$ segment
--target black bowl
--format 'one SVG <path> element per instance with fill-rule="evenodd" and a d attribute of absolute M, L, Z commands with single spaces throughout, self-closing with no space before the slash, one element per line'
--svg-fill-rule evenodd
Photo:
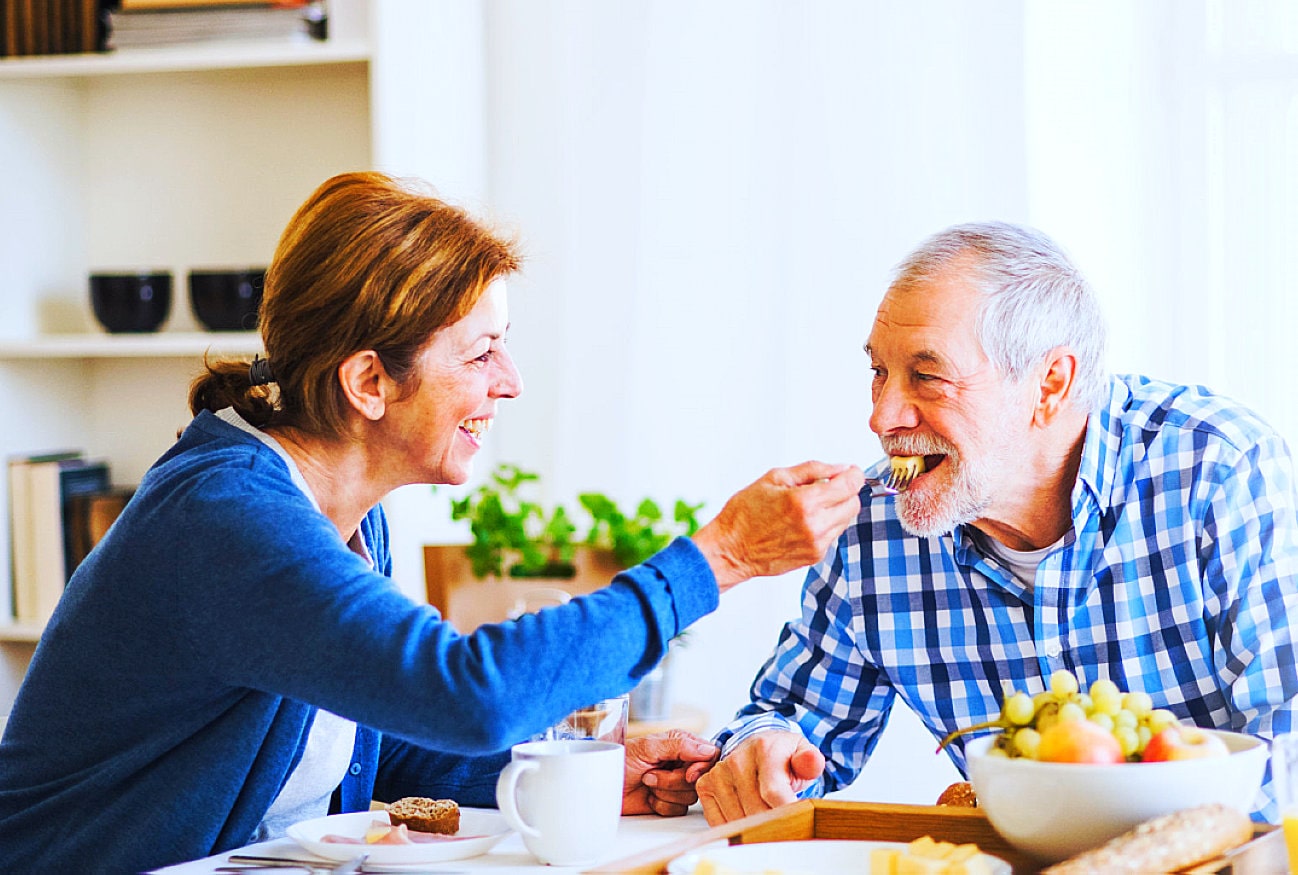
<path fill-rule="evenodd" d="M 139 333 L 156 331 L 166 319 L 170 310 L 172 290 L 172 276 L 168 271 L 128 273 L 97 273 L 90 276 L 90 292 L 92 308 L 95 318 L 111 333 Z"/>
<path fill-rule="evenodd" d="M 255 330 L 258 325 L 258 313 L 261 302 L 265 275 L 264 267 L 232 270 L 194 270 L 189 273 L 189 290 L 191 305 L 196 318 L 206 328 L 213 331 L 238 331 Z"/>

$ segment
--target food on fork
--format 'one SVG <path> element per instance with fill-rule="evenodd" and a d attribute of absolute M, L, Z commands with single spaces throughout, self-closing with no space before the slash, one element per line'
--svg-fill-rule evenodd
<path fill-rule="evenodd" d="M 1086 851 L 1042 871 L 1044 875 L 1081 875 L 1085 873 L 1139 873 L 1179 871 L 1213 858 L 1252 839 L 1253 826 L 1249 817 L 1236 809 L 1220 804 L 1210 804 L 1182 810 L 1147 821 L 1095 849 Z"/>
<path fill-rule="evenodd" d="M 972 843 L 960 844 L 934 840 L 931 836 L 923 836 L 911 842 L 903 848 L 888 848 L 884 847 L 873 849 L 870 856 L 870 875 L 991 875 L 992 869 L 988 859 L 982 855 L 977 845 Z"/>
<path fill-rule="evenodd" d="M 926 463 L 923 455 L 915 456 L 891 456 L 890 461 L 891 470 L 894 479 L 903 479 L 910 481 L 926 471 Z"/>
<path fill-rule="evenodd" d="M 453 835 L 460 829 L 460 813 L 458 804 L 454 800 L 434 799 L 423 797 L 405 797 L 387 805 L 386 809 L 392 824 L 403 824 L 410 829 L 418 832 Z"/>

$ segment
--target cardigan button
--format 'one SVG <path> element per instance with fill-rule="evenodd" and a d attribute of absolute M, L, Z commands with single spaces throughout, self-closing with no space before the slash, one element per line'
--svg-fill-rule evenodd
<path fill-rule="evenodd" d="M 361 764 L 355 762 L 350 765 L 349 771 L 351 775 L 356 776 L 360 774 L 362 770 Z"/>

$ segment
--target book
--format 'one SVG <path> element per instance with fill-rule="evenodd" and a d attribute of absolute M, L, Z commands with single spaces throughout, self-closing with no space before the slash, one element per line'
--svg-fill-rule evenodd
<path fill-rule="evenodd" d="M 73 567 L 73 540 L 69 526 L 71 499 L 77 495 L 109 490 L 109 467 L 106 461 L 85 459 L 79 452 L 51 454 L 10 461 L 11 548 L 13 581 L 13 614 L 19 622 L 42 624 L 52 615 Z"/>
<path fill-rule="evenodd" d="M 127 486 L 72 495 L 68 500 L 66 521 L 67 555 L 66 560 L 69 576 L 106 534 L 135 492 Z"/>
<path fill-rule="evenodd" d="M 34 620 L 35 602 L 36 556 L 34 520 L 31 511 L 31 469 L 37 464 L 45 462 L 76 459 L 82 454 L 78 451 L 68 450 L 10 457 L 8 467 L 8 499 L 10 544 L 11 604 L 10 614 L 21 621 Z"/>

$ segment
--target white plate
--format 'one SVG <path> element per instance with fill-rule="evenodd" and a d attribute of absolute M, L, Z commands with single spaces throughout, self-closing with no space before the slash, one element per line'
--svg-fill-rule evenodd
<path fill-rule="evenodd" d="M 845 840 L 811 840 L 743 844 L 704 850 L 684 855 L 670 862 L 667 868 L 668 875 L 693 875 L 698 863 L 705 860 L 725 869 L 721 872 L 751 873 L 779 875 L 870 875 L 870 851 L 875 848 L 888 847 L 903 848 L 907 843 Z M 1011 875 L 1012 869 L 1007 862 L 991 855 L 982 854 L 990 862 L 993 875 Z"/>
<path fill-rule="evenodd" d="M 423 864 L 463 859 L 484 854 L 512 831 L 497 811 L 462 808 L 458 835 L 475 837 L 407 845 L 363 845 L 326 842 L 320 840 L 327 835 L 338 835 L 361 839 L 374 821 L 389 822 L 387 811 L 365 811 L 334 815 L 300 822 L 288 828 L 287 834 L 309 852 L 329 860 L 345 861 L 366 853 L 370 864 Z"/>

